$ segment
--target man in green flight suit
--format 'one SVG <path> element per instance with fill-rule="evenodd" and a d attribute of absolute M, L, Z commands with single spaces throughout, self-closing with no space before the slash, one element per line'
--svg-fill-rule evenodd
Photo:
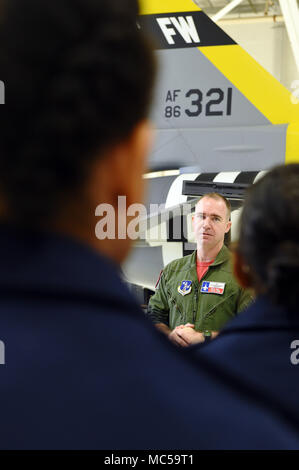
<path fill-rule="evenodd" d="M 233 276 L 230 252 L 224 244 L 224 237 L 231 227 L 230 215 L 231 209 L 229 201 L 218 193 L 208 193 L 199 199 L 192 220 L 193 228 L 198 249 L 192 254 L 169 263 L 164 269 L 159 279 L 155 294 L 150 299 L 148 312 L 150 317 L 158 329 L 167 335 L 171 341 L 180 346 L 188 346 L 215 337 L 225 324 L 248 305 L 252 299 L 251 294 L 247 291 L 241 288 Z"/>

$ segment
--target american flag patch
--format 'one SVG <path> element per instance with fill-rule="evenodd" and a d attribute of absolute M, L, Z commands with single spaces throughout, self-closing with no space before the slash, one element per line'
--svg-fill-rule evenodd
<path fill-rule="evenodd" d="M 200 292 L 202 293 L 213 294 L 217 294 L 221 295 L 224 293 L 225 283 L 213 282 L 204 281 L 202 284 Z"/>

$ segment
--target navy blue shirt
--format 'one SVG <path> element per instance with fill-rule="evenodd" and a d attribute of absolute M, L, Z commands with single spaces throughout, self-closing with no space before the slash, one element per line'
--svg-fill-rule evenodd
<path fill-rule="evenodd" d="M 223 375 L 223 380 L 229 382 L 234 388 L 250 394 L 251 398 L 267 409 L 271 409 L 274 415 L 289 422 L 297 432 L 299 437 L 299 411 L 298 402 L 299 380 L 299 365 L 297 361 L 299 357 L 299 312 L 288 310 L 281 306 L 274 305 L 267 297 L 260 297 L 224 328 L 218 337 L 205 347 L 193 349 L 198 358 L 204 361 L 214 373 Z"/>
<path fill-rule="evenodd" d="M 0 449 L 206 449 L 223 448 L 299 448 L 296 430 L 286 417 L 277 414 L 225 377 L 214 373 L 214 369 L 200 357 L 192 357 L 194 353 L 177 349 L 146 319 L 120 278 L 117 266 L 88 247 L 67 237 L 23 232 L 1 226 L 0 231 L 0 340 L 5 344 L 5 364 L 0 366 Z"/>

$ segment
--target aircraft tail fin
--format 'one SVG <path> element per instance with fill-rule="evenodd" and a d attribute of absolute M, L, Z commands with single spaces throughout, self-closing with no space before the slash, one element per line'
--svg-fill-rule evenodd
<path fill-rule="evenodd" d="M 250 170 L 264 159 L 266 166 L 286 161 L 299 161 L 299 105 L 295 103 L 291 93 L 259 64 L 200 9 L 192 0 L 140 0 L 141 14 L 139 19 L 140 27 L 150 33 L 155 41 L 160 68 L 160 72 L 153 114 L 153 118 L 158 130 L 158 141 L 155 149 L 152 167 L 159 166 L 167 152 L 173 163 L 179 166 L 188 165 L 199 165 L 201 171 L 208 171 L 212 168 L 201 163 L 206 159 L 207 150 L 211 143 L 219 142 L 220 151 L 216 152 L 214 158 L 221 155 L 222 149 L 226 149 L 223 154 L 226 161 L 223 167 L 217 169 L 232 170 L 235 163 L 234 155 L 239 151 L 250 158 L 251 166 L 239 168 Z M 229 133 L 239 128 L 241 137 L 251 134 L 251 142 L 257 142 L 257 149 L 252 149 L 247 140 L 243 149 L 244 137 L 232 144 L 233 152 L 228 151 L 228 142 L 235 142 L 235 136 Z M 204 130 L 199 142 L 193 130 Z M 274 155 L 272 160 L 265 157 L 270 154 Z M 183 160 L 179 155 L 185 154 Z M 277 146 L 278 140 L 282 145 Z"/>

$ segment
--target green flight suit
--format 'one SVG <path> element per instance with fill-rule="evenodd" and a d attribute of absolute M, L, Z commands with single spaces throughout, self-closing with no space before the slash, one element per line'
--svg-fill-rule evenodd
<path fill-rule="evenodd" d="M 195 324 L 195 330 L 208 334 L 212 331 L 220 331 L 228 321 L 248 306 L 252 299 L 251 294 L 246 290 L 242 289 L 233 276 L 230 252 L 224 244 L 215 260 L 199 283 L 197 275 L 196 264 L 197 252 L 174 261 L 168 264 L 163 271 L 154 295 L 150 298 L 148 313 L 154 323 L 164 323 L 172 330 L 179 325 L 190 323 Z M 223 294 L 205 293 L 203 288 L 207 289 L 204 281 L 216 283 L 225 283 Z M 187 293 L 182 296 L 182 281 L 192 281 L 187 283 Z"/>

